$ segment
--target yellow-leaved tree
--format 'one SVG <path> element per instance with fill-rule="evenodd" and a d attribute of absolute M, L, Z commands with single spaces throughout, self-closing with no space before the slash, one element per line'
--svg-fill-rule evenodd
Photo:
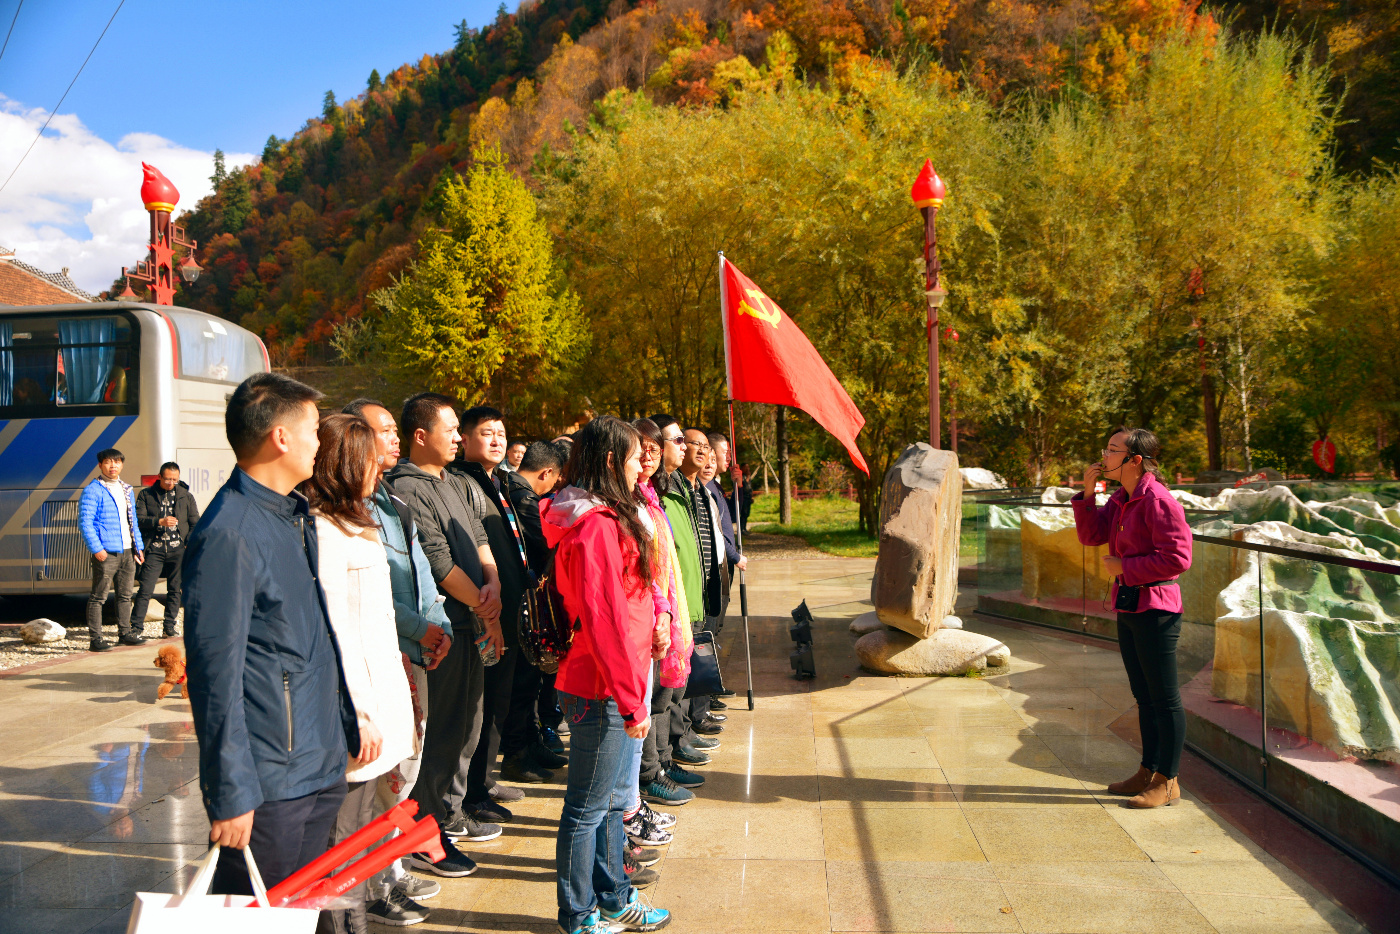
<path fill-rule="evenodd" d="M 470 404 L 490 400 L 505 411 L 538 414 L 540 400 L 551 399 L 554 382 L 587 348 L 589 337 L 576 294 L 564 284 L 556 268 L 551 238 L 524 183 L 506 168 L 497 147 L 478 148 L 469 174 L 450 179 L 441 187 L 441 220 L 420 238 L 417 258 L 401 279 L 371 295 L 381 313 L 375 329 L 386 358 L 428 386 Z"/>

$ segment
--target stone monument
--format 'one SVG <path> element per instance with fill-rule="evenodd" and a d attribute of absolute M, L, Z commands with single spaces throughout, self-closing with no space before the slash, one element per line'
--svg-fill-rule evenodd
<path fill-rule="evenodd" d="M 922 443 L 910 444 L 887 472 L 882 487 L 879 548 L 870 596 L 876 610 L 852 623 L 852 631 L 865 632 L 854 646 L 863 666 L 873 670 L 906 675 L 962 674 L 970 669 L 1005 663 L 1010 658 L 1005 646 L 991 638 L 960 630 L 960 622 L 944 627 L 944 618 L 950 618 L 956 601 L 963 484 L 956 454 Z"/>

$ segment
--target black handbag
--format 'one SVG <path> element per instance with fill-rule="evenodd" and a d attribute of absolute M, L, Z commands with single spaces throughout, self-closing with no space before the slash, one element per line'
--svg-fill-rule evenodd
<path fill-rule="evenodd" d="M 694 635 L 694 644 L 691 657 L 691 669 L 684 696 L 687 699 L 698 696 L 721 694 L 725 691 L 715 645 L 713 632 L 702 631 Z"/>
<path fill-rule="evenodd" d="M 547 675 L 556 673 L 561 663 L 567 655 L 579 626 L 578 622 L 570 620 L 552 580 L 553 558 L 552 555 L 546 573 L 535 586 L 526 588 L 522 602 L 521 635 L 521 650 L 527 660 Z"/>
<path fill-rule="evenodd" d="M 1177 578 L 1160 581 L 1151 582 L 1135 586 L 1126 585 L 1119 577 L 1114 604 L 1114 609 L 1119 612 L 1132 613 L 1137 611 L 1141 591 L 1145 588 L 1157 587 L 1177 583 Z"/>

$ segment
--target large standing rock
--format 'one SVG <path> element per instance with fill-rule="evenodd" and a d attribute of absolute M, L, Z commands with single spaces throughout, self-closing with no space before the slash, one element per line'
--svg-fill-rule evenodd
<path fill-rule="evenodd" d="M 19 634 L 24 643 L 31 644 L 39 644 L 60 641 L 66 638 L 66 631 L 63 626 L 52 620 L 45 618 L 39 618 L 26 623 L 19 628 Z"/>
<path fill-rule="evenodd" d="M 1009 651 L 1005 645 L 988 636 L 957 629 L 941 629 L 924 639 L 917 639 L 903 632 L 884 629 L 861 637 L 855 644 L 855 651 L 863 667 L 871 670 L 902 675 L 958 675 L 973 669 L 982 670 L 989 665 L 1000 666 L 1009 663 Z"/>
<path fill-rule="evenodd" d="M 962 483 L 957 456 L 950 451 L 936 450 L 924 442 L 909 445 L 887 472 L 883 482 L 878 559 L 872 583 L 872 600 L 880 621 L 922 640 L 939 630 L 941 620 L 952 612 L 956 598 L 961 519 Z"/>

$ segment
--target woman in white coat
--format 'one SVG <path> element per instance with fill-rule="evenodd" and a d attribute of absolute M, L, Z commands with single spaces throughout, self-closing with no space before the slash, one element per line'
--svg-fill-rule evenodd
<path fill-rule="evenodd" d="M 333 632 L 338 643 L 345 681 L 357 714 L 361 738 L 361 754 L 347 763 L 348 794 L 338 814 L 330 844 L 337 844 L 373 819 L 376 780 L 414 752 L 415 735 L 409 685 L 400 657 L 387 558 L 374 521 L 365 505 L 377 481 L 377 450 L 372 429 L 359 417 L 337 414 L 322 419 L 318 432 L 320 444 L 312 478 L 303 486 L 315 516 L 319 553 L 319 575 Z M 367 934 L 366 893 L 363 883 L 345 894 L 354 907 L 323 912 L 318 931 L 332 934 Z"/>

